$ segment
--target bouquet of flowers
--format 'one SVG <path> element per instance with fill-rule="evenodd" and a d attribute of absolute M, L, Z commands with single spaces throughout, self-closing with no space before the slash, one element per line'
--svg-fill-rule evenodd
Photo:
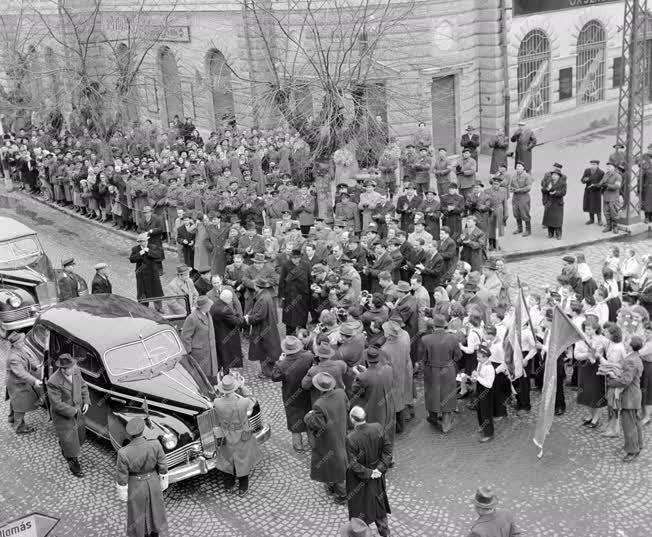
<path fill-rule="evenodd" d="M 336 165 L 340 165 L 342 166 L 349 167 L 353 165 L 354 161 L 354 155 L 349 149 L 345 148 L 341 148 L 336 151 L 333 156 L 333 159 Z"/>

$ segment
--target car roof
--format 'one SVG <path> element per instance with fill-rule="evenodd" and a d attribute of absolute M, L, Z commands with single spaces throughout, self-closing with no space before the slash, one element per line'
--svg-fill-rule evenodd
<path fill-rule="evenodd" d="M 18 221 L 8 217 L 0 217 L 0 241 L 4 241 L 28 235 L 33 235 L 37 233 L 27 226 Z"/>
<path fill-rule="evenodd" d="M 45 324 L 55 328 L 60 332 L 93 348 L 103 357 L 104 352 L 116 346 L 136 341 L 141 338 L 145 338 L 171 326 L 163 317 L 153 310 L 125 297 L 112 294 L 95 294 L 67 300 L 52 307 L 41 314 L 40 319 Z"/>

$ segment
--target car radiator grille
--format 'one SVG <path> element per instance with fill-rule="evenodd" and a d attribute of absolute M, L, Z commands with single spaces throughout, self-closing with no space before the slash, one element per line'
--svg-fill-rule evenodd
<path fill-rule="evenodd" d="M 25 306 L 27 307 L 17 308 L 17 309 L 1 311 L 0 314 L 0 321 L 6 322 L 10 322 L 27 319 L 31 317 L 30 306 Z"/>
<path fill-rule="evenodd" d="M 166 455 L 166 460 L 168 467 L 172 467 L 185 462 L 187 453 L 191 450 L 197 450 L 201 449 L 200 441 L 196 441 L 188 444 Z"/>

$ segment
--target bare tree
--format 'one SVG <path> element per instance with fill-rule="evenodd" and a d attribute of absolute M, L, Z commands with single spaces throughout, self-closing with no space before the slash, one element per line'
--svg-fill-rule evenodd
<path fill-rule="evenodd" d="M 400 79 L 399 66 L 408 60 L 398 54 L 408 35 L 405 23 L 414 6 L 413 0 L 398 2 L 394 0 L 332 0 L 328 2 L 289 0 L 286 9 L 281 11 L 268 0 L 242 0 L 246 38 L 259 45 L 264 57 L 248 76 L 234 64 L 228 65 L 235 76 L 254 85 L 254 104 L 260 115 L 279 114 L 290 126 L 298 131 L 309 146 L 313 160 L 326 160 L 339 148 L 353 144 L 363 165 L 369 163 L 387 141 L 386 99 L 389 79 Z M 313 101 L 318 102 L 317 108 L 313 113 Z"/>

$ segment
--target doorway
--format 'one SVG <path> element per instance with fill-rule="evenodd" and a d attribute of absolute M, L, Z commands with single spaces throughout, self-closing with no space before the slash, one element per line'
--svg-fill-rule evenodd
<path fill-rule="evenodd" d="M 444 77 L 433 78 L 431 86 L 432 116 L 433 146 L 436 150 L 441 147 L 446 148 L 449 154 L 455 154 L 457 146 L 457 137 L 456 76 L 454 75 L 442 76 Z"/>

